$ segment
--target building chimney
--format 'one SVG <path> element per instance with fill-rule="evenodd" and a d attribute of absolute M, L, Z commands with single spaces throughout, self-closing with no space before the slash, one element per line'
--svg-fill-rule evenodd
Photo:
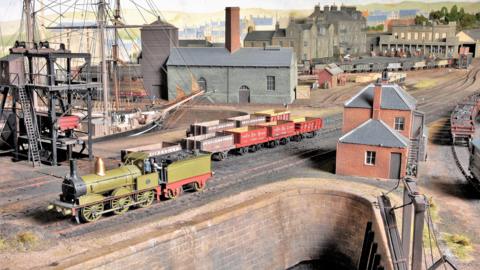
<path fill-rule="evenodd" d="M 236 51 L 240 48 L 240 19 L 239 14 L 240 10 L 239 7 L 226 7 L 226 15 L 225 24 L 226 28 L 225 35 L 225 45 L 226 49 L 230 51 L 230 53 L 234 53 Z"/>
<path fill-rule="evenodd" d="M 374 87 L 373 107 L 373 109 L 372 118 L 375 120 L 380 120 L 381 107 L 382 91 L 382 84 L 379 82 L 377 82 Z"/>

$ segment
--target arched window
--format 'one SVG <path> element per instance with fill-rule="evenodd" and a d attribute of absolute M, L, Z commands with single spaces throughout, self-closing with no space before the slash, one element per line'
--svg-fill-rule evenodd
<path fill-rule="evenodd" d="M 240 88 L 240 90 L 242 90 L 246 91 L 250 90 L 248 86 L 244 85 L 243 84 Z"/>
<path fill-rule="evenodd" d="M 205 78 L 201 77 L 202 78 L 198 79 L 198 82 L 197 80 L 200 89 L 204 90 L 206 93 L 207 89 L 207 83 Z"/>

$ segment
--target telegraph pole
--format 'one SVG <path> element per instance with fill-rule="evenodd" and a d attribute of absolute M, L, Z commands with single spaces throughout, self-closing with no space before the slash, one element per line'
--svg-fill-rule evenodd
<path fill-rule="evenodd" d="M 105 47 L 106 39 L 106 31 L 105 24 L 106 26 L 105 5 L 106 5 L 105 0 L 99 0 L 98 7 L 97 23 L 98 25 L 100 45 L 101 69 L 102 88 L 103 92 L 104 112 L 104 119 L 106 120 L 109 114 L 108 108 L 109 96 L 109 82 L 106 59 L 106 45 Z"/>

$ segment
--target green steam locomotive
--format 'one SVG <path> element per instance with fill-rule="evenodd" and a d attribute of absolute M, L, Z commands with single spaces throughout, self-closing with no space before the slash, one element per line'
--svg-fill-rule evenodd
<path fill-rule="evenodd" d="M 146 207 L 152 204 L 155 198 L 160 201 L 160 197 L 171 199 L 176 198 L 187 188 L 197 191 L 203 189 L 208 179 L 212 176 L 211 163 L 211 158 L 209 154 L 192 154 L 184 152 L 166 156 L 152 157 L 146 152 L 134 152 L 128 154 L 120 167 L 111 170 L 105 171 L 102 159 L 97 160 L 95 173 L 82 176 L 78 175 L 75 159 L 70 161 L 70 174 L 63 179 L 61 197 L 49 205 L 48 209 L 59 212 L 66 216 L 73 216 L 79 222 L 92 222 L 101 218 L 103 214 L 112 212 L 117 215 L 121 215 L 133 207 Z"/>

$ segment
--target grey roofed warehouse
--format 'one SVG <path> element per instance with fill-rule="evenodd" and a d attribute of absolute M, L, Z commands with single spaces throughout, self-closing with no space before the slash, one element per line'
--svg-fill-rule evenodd
<path fill-rule="evenodd" d="M 221 103 L 253 103 L 276 104 L 288 104 L 294 101 L 297 81 L 297 70 L 295 52 L 290 48 L 267 47 L 263 48 L 241 48 L 240 42 L 239 19 L 239 8 L 226 8 L 226 39 L 225 47 L 203 48 L 185 48 L 171 47 L 169 59 L 166 64 L 168 72 L 168 100 L 176 99 L 179 92 L 190 94 L 195 85 L 206 91 L 206 95 L 211 101 Z"/>

